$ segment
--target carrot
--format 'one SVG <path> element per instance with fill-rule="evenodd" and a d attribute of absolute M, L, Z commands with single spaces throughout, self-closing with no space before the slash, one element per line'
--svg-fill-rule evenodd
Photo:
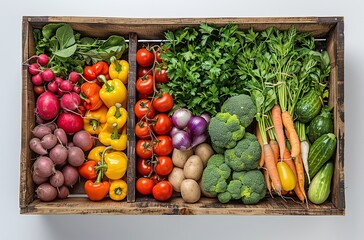
<path fill-rule="evenodd" d="M 263 175 L 266 183 L 267 189 L 271 197 L 273 197 L 272 194 L 271 190 L 272 190 L 271 180 L 268 172 L 266 166 L 266 164 L 264 164 Z"/>
<path fill-rule="evenodd" d="M 277 104 L 275 104 L 272 109 L 271 111 L 272 115 L 272 119 L 274 128 L 276 134 L 276 138 L 279 146 L 280 151 L 279 151 L 281 160 L 284 156 L 285 148 L 286 148 L 284 131 L 283 132 L 282 114 L 280 106 Z"/>
<path fill-rule="evenodd" d="M 278 144 L 279 143 L 275 140 L 270 140 L 269 143 L 270 147 L 271 146 L 273 153 L 274 159 L 276 164 L 278 163 L 280 154 L 280 150 Z"/>
<path fill-rule="evenodd" d="M 290 143 L 291 147 L 291 155 L 293 159 L 300 155 L 300 141 L 297 133 L 294 127 L 293 119 L 292 118 L 291 114 L 287 111 L 283 112 L 282 113 L 282 120 L 283 124 L 287 131 L 287 137 Z"/>
<path fill-rule="evenodd" d="M 263 145 L 263 149 L 265 164 L 266 168 L 270 177 L 272 181 L 272 188 L 279 194 L 277 195 L 281 195 L 282 187 L 279 176 L 276 163 L 275 162 L 273 152 L 271 147 L 269 144 L 265 144 Z"/>
<path fill-rule="evenodd" d="M 298 155 L 295 159 L 295 163 L 297 175 L 297 177 L 299 188 L 301 191 L 303 195 L 302 197 L 303 199 L 300 198 L 301 201 L 306 201 L 307 203 L 307 197 L 305 191 L 304 184 L 305 186 L 305 178 L 304 169 L 301 157 L 301 155 Z"/>
<path fill-rule="evenodd" d="M 256 128 L 256 129 L 255 133 L 258 141 L 261 147 L 261 154 L 259 163 L 259 167 L 263 167 L 264 165 L 264 161 L 263 146 L 262 136 L 261 135 L 259 126 L 257 123 Z"/>

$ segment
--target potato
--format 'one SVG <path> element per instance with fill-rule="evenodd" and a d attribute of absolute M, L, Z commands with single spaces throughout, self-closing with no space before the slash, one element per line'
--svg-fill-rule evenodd
<path fill-rule="evenodd" d="M 198 202 L 201 196 L 201 192 L 199 184 L 194 180 L 192 179 L 186 179 L 182 181 L 181 186 L 181 195 L 183 200 L 188 203 L 193 203 Z"/>
<path fill-rule="evenodd" d="M 172 159 L 173 163 L 176 167 L 183 168 L 188 158 L 193 155 L 193 150 L 181 150 L 174 148 L 172 155 Z"/>
<path fill-rule="evenodd" d="M 172 171 L 169 175 L 168 177 L 168 181 L 172 184 L 174 191 L 179 192 L 181 192 L 181 184 L 184 179 L 185 179 L 183 171 L 183 169 L 176 167 L 174 167 Z"/>
<path fill-rule="evenodd" d="M 206 143 L 202 143 L 195 147 L 194 153 L 200 157 L 203 163 L 204 168 L 206 167 L 208 159 L 215 153 L 210 145 Z"/>
<path fill-rule="evenodd" d="M 198 183 L 199 183 L 199 187 L 200 185 L 201 192 L 203 196 L 211 198 L 215 198 L 216 196 L 216 194 L 212 194 L 205 191 L 203 187 L 202 180 L 202 178 L 201 178 Z"/>
<path fill-rule="evenodd" d="M 185 178 L 189 179 L 193 179 L 197 181 L 201 178 L 203 171 L 203 163 L 200 157 L 196 155 L 191 155 L 193 156 L 189 157 L 184 166 L 183 171 Z"/>

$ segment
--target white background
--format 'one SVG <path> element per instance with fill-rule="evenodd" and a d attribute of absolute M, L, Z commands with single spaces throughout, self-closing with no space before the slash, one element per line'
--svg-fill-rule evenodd
<path fill-rule="evenodd" d="M 364 239 L 363 226 L 363 203 L 362 172 L 364 159 L 360 152 L 363 148 L 363 102 L 361 98 L 364 87 L 363 46 L 363 12 L 362 2 L 358 0 L 338 0 L 269 1 L 235 1 L 229 0 L 215 1 L 182 0 L 177 2 L 161 0 L 157 1 L 132 0 L 126 1 L 118 0 L 102 1 L 98 0 L 78 1 L 74 0 L 50 1 L 33 0 L 27 1 L 11 0 L 2 3 L 0 18 L 0 54 L 1 77 L 0 110 L 0 145 L 1 149 L 0 162 L 0 239 L 35 239 L 39 240 L 60 239 L 226 239 L 290 239 L 294 240 L 305 239 L 356 239 Z M 108 16 L 131 17 L 218 17 L 273 16 L 345 16 L 345 135 L 346 139 L 345 157 L 346 215 L 338 217 L 280 216 L 76 216 L 32 216 L 19 214 L 19 167 L 21 112 L 21 16 Z"/>

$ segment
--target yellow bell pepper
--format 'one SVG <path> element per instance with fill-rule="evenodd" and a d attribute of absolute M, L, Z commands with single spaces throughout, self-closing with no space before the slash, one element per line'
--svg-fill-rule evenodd
<path fill-rule="evenodd" d="M 128 161 L 127 155 L 123 152 L 119 151 L 114 151 L 106 152 L 111 149 L 114 149 L 110 146 L 104 149 L 102 153 L 101 159 L 101 165 L 95 167 L 95 169 L 100 170 L 98 169 L 104 170 L 104 173 L 107 178 L 111 180 L 117 180 L 122 178 L 125 174 L 127 169 Z"/>
<path fill-rule="evenodd" d="M 117 79 L 121 80 L 124 84 L 127 84 L 128 79 L 129 65 L 127 61 L 123 60 L 117 60 L 115 56 L 112 56 L 110 59 L 111 64 L 109 66 L 109 75 L 111 79 Z"/>
<path fill-rule="evenodd" d="M 124 180 L 118 179 L 120 180 L 115 180 L 111 181 L 109 192 L 109 195 L 112 200 L 119 201 L 123 200 L 126 197 L 127 193 L 127 184 Z"/>
<path fill-rule="evenodd" d="M 113 106 L 115 106 L 116 103 L 120 103 L 125 104 L 127 99 L 127 90 L 125 86 L 122 82 L 122 81 L 118 79 L 106 80 L 105 76 L 104 75 L 100 75 L 96 78 L 98 78 L 98 80 L 104 83 L 102 87 L 99 92 L 100 97 L 104 104 L 109 108 Z"/>
<path fill-rule="evenodd" d="M 122 128 L 125 124 L 127 120 L 128 116 L 128 114 L 125 108 L 122 107 L 120 103 L 116 103 L 115 106 L 110 107 L 106 115 L 106 121 L 109 127 L 113 128 L 112 127 L 114 123 L 117 123 L 117 127 L 118 129 Z"/>
<path fill-rule="evenodd" d="M 107 125 L 105 126 L 103 130 L 99 133 L 98 138 L 101 143 L 107 146 L 112 146 L 113 149 L 121 151 L 125 150 L 127 146 L 127 142 L 126 125 L 121 129 L 121 133 L 119 133 L 119 131 L 117 123 L 113 123 L 112 128 L 107 127 Z"/>
<path fill-rule="evenodd" d="M 83 117 L 84 122 L 84 126 L 83 129 L 93 135 L 98 134 L 103 128 L 107 121 L 107 116 L 108 108 L 104 105 L 102 105 L 99 109 L 95 110 L 88 110 L 85 114 L 84 119 Z"/>
<path fill-rule="evenodd" d="M 92 161 L 101 162 L 101 159 L 102 153 L 106 147 L 107 146 L 97 146 L 93 148 L 92 148 L 88 154 L 87 159 L 89 160 L 87 161 Z"/>

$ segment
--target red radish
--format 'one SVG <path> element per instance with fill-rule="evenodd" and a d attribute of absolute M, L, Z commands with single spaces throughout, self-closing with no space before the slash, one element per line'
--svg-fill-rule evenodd
<path fill-rule="evenodd" d="M 82 149 L 76 146 L 71 146 L 73 147 L 69 147 L 68 151 L 68 155 L 67 159 L 68 163 L 72 166 L 77 167 L 81 166 L 84 162 L 85 158 L 85 155 Z"/>
<path fill-rule="evenodd" d="M 38 54 L 37 60 L 40 65 L 43 66 L 47 65 L 49 61 L 49 57 L 45 54 L 40 54 L 39 56 Z"/>
<path fill-rule="evenodd" d="M 55 77 L 55 80 L 53 80 L 57 83 L 58 87 L 61 83 L 61 82 L 65 81 L 60 77 Z"/>
<path fill-rule="evenodd" d="M 73 90 L 73 86 L 72 82 L 71 82 L 67 80 L 63 80 L 60 84 L 59 86 L 60 90 L 67 92 L 69 92 Z"/>
<path fill-rule="evenodd" d="M 46 69 L 41 72 L 42 77 L 44 81 L 48 82 L 52 81 L 55 77 L 55 75 L 53 71 L 49 68 Z"/>
<path fill-rule="evenodd" d="M 60 142 L 61 143 L 66 146 L 67 146 L 68 140 L 67 136 L 64 130 L 60 128 L 56 128 L 58 129 L 55 129 L 53 134 L 55 135 Z"/>
<path fill-rule="evenodd" d="M 53 122 L 48 122 L 50 123 L 46 123 L 46 127 L 47 125 L 51 130 L 53 133 L 57 127 L 57 125 Z"/>
<path fill-rule="evenodd" d="M 36 105 L 36 109 L 35 111 L 39 116 L 41 118 L 44 120 L 50 120 L 56 117 L 59 113 L 60 108 L 59 101 L 55 94 L 54 94 L 50 92 L 45 92 L 38 96 Z"/>
<path fill-rule="evenodd" d="M 40 73 L 40 65 L 37 63 L 32 63 L 34 64 L 30 64 L 28 68 L 28 72 L 32 75 L 36 75 L 36 74 Z"/>
<path fill-rule="evenodd" d="M 58 187 L 58 191 L 57 198 L 63 199 L 67 198 L 70 193 L 68 187 L 67 187 L 63 185 L 63 187 L 62 185 L 59 189 Z"/>
<path fill-rule="evenodd" d="M 57 138 L 54 134 L 51 133 L 46 135 L 41 139 L 41 145 L 42 145 L 44 149 L 48 149 L 48 150 L 53 148 L 58 143 L 58 139 Z"/>
<path fill-rule="evenodd" d="M 84 152 L 90 151 L 94 144 L 94 139 L 89 132 L 85 131 L 86 130 L 83 130 L 76 132 L 73 137 L 73 142 L 75 145 L 76 146 L 82 149 Z"/>
<path fill-rule="evenodd" d="M 58 87 L 56 95 L 57 94 L 59 96 L 63 96 L 65 92 L 64 92 L 60 89 Z"/>
<path fill-rule="evenodd" d="M 33 90 L 37 95 L 43 94 L 41 93 L 45 92 L 45 89 L 43 85 L 37 85 L 39 86 L 35 86 L 34 85 Z"/>
<path fill-rule="evenodd" d="M 41 74 L 42 73 L 38 73 L 38 74 L 32 76 L 31 79 L 32 83 L 35 85 L 42 85 L 44 82 L 43 78 Z"/>
<path fill-rule="evenodd" d="M 60 105 L 63 110 L 73 111 L 78 109 L 78 107 L 81 103 L 81 101 L 80 97 L 77 93 L 73 92 L 68 92 L 70 93 L 65 93 L 62 97 L 60 101 Z"/>
<path fill-rule="evenodd" d="M 73 86 L 73 91 L 78 94 L 82 91 L 81 90 L 80 86 L 76 85 Z"/>
<path fill-rule="evenodd" d="M 68 112 L 64 112 L 60 114 L 57 120 L 57 124 L 59 128 L 61 128 L 68 134 L 72 134 L 77 132 L 83 129 L 83 118 L 80 116 L 76 114 Z"/>
<path fill-rule="evenodd" d="M 68 187 L 73 187 L 77 182 L 79 178 L 79 174 L 77 168 L 74 167 L 70 165 L 66 165 L 62 170 L 62 172 L 64 176 L 64 185 Z"/>
<path fill-rule="evenodd" d="M 42 157 L 38 157 L 33 164 L 33 170 L 35 174 L 41 177 L 49 177 L 53 174 L 55 173 L 55 167 L 53 162 L 49 157 L 41 156 Z"/>
<path fill-rule="evenodd" d="M 39 185 L 48 181 L 48 177 L 41 177 L 36 174 L 34 173 L 36 172 L 32 172 L 32 178 L 33 182 L 37 185 Z"/>
<path fill-rule="evenodd" d="M 38 138 L 40 139 L 44 137 L 46 135 L 52 133 L 52 131 L 50 127 L 46 125 L 37 125 L 32 131 L 33 135 Z"/>
<path fill-rule="evenodd" d="M 72 81 L 70 82 L 74 83 L 78 82 L 80 76 L 81 75 L 77 72 L 74 71 L 70 73 L 68 77 L 69 81 Z"/>
<path fill-rule="evenodd" d="M 58 85 L 56 81 L 52 81 L 48 83 L 47 87 L 48 91 L 53 92 L 51 93 L 56 93 L 58 89 Z"/>
<path fill-rule="evenodd" d="M 68 155 L 68 151 L 66 147 L 60 144 L 58 144 L 50 150 L 49 155 L 49 156 L 53 162 L 57 165 L 60 165 L 66 162 Z"/>
<path fill-rule="evenodd" d="M 62 172 L 58 170 L 56 170 L 56 172 L 49 178 L 49 182 L 52 186 L 57 188 L 62 186 L 64 183 L 64 177 Z"/>
<path fill-rule="evenodd" d="M 50 202 L 48 201 L 53 201 L 57 196 L 57 189 L 50 184 L 48 183 L 43 183 L 36 189 L 36 193 L 38 197 L 41 201 Z"/>

